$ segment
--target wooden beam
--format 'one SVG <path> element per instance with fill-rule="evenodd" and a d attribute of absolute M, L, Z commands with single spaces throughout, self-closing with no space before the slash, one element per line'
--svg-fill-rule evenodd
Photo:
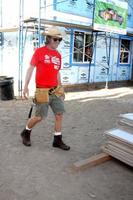
<path fill-rule="evenodd" d="M 41 25 L 45 25 L 43 26 L 47 25 L 58 26 L 69 28 L 78 28 L 88 30 L 92 30 L 92 26 L 90 25 L 86 26 L 88 25 L 77 24 L 65 22 L 52 20 L 42 19 L 41 20 Z M 33 22 L 34 23 L 38 23 L 38 18 L 34 18 L 30 17 L 32 18 L 26 19 L 24 21 L 25 23 L 29 23 Z"/>
<path fill-rule="evenodd" d="M 95 155 L 87 159 L 76 162 L 73 164 L 72 168 L 77 171 L 84 170 L 90 167 L 92 167 L 103 163 L 112 159 L 112 158 L 109 154 L 103 153 L 99 153 L 101 154 Z"/>
<path fill-rule="evenodd" d="M 19 29 L 19 27 L 10 27 L 8 28 L 4 27 L 0 27 L 0 32 L 17 32 Z"/>

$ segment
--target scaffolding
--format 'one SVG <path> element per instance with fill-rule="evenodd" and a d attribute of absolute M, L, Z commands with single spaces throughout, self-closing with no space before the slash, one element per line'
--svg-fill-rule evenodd
<path fill-rule="evenodd" d="M 22 97 L 23 85 L 23 66 L 24 54 L 24 50 L 26 42 L 27 34 L 28 31 L 32 31 L 36 36 L 35 39 L 35 43 L 36 47 L 40 47 L 41 43 L 41 31 L 43 31 L 49 26 L 58 26 L 68 28 L 78 28 L 88 30 L 92 30 L 92 26 L 80 25 L 76 24 L 72 24 L 65 22 L 58 21 L 52 20 L 47 20 L 46 18 L 42 18 L 42 14 L 41 16 L 42 10 L 45 14 L 46 12 L 46 0 L 39 0 L 39 7 L 38 5 L 39 13 L 38 11 L 39 15 L 38 18 L 34 18 L 32 17 L 28 19 L 24 19 L 24 0 L 20 0 L 19 9 L 19 62 L 18 87 L 18 93 L 20 97 Z M 66 1 L 61 1 L 60 3 L 67 1 L 65 0 Z M 53 4 L 52 5 L 48 5 L 48 6 L 52 6 Z"/>

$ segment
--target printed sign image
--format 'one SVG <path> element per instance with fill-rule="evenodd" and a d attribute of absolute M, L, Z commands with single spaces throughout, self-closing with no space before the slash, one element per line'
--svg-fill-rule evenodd
<path fill-rule="evenodd" d="M 90 18 L 92 18 L 93 12 L 93 0 L 70 0 L 66 1 L 58 0 L 54 0 L 55 10 L 62 12 L 63 12 L 76 15 L 79 16 Z"/>
<path fill-rule="evenodd" d="M 123 17 L 117 14 L 117 11 L 114 10 L 110 8 L 105 9 L 107 10 L 103 10 L 99 11 L 99 16 L 106 21 L 110 21 L 108 20 L 115 22 L 115 21 L 119 23 L 121 26 L 124 20 Z"/>
<path fill-rule="evenodd" d="M 128 5 L 126 2 L 122 2 L 117 0 L 96 0 L 94 18 L 94 28 L 95 30 L 99 30 L 108 32 L 112 32 L 122 34 L 126 34 L 127 23 L 128 9 Z"/>

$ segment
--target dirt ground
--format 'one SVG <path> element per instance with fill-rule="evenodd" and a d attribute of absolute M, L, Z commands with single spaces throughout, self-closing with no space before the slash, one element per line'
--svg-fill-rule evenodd
<path fill-rule="evenodd" d="M 71 171 L 71 167 L 74 162 L 90 157 L 90 156 L 101 152 L 101 147 L 104 143 L 106 139 L 104 132 L 106 130 L 115 127 L 120 113 L 133 112 L 133 88 L 118 88 L 116 89 L 80 92 L 67 94 L 65 103 L 67 112 L 65 113 L 64 118 L 63 130 L 64 140 L 71 146 L 71 150 L 67 152 L 52 148 L 52 144 L 54 123 L 54 116 L 50 110 L 48 119 L 35 127 L 32 133 L 32 147 L 28 148 L 21 144 L 20 132 L 24 127 L 27 120 L 28 111 L 31 104 L 31 100 L 27 101 L 0 101 L 0 200 L 90 200 L 94 199 L 99 200 L 133 200 L 133 170 L 124 164 L 114 159 L 98 166 L 88 169 L 84 171 L 75 173 Z"/>

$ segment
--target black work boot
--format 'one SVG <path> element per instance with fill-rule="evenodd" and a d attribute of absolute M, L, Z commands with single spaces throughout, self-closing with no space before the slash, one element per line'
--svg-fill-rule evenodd
<path fill-rule="evenodd" d="M 31 146 L 30 136 L 31 132 L 31 130 L 28 130 L 24 129 L 21 133 L 22 141 L 25 146 Z"/>
<path fill-rule="evenodd" d="M 54 136 L 53 147 L 59 148 L 63 150 L 67 150 L 66 151 L 70 150 L 70 146 L 67 146 L 62 140 L 62 135 L 58 135 L 60 136 Z"/>

